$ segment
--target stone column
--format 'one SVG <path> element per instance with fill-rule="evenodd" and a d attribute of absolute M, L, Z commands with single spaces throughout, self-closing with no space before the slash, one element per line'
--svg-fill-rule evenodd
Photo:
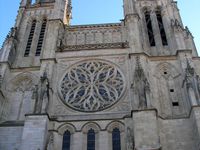
<path fill-rule="evenodd" d="M 197 102 L 194 90 L 191 83 L 187 83 L 186 87 L 187 85 L 187 89 L 189 97 L 191 104 L 191 106 L 197 106 Z"/>
<path fill-rule="evenodd" d="M 107 134 L 110 134 L 106 131 L 102 131 L 98 133 L 99 135 L 99 141 L 97 141 L 98 143 L 98 150 L 109 150 L 110 145 L 109 144 L 109 139 L 108 141 L 109 135 Z"/>
<path fill-rule="evenodd" d="M 22 137 L 21 148 L 21 150 L 44 150 L 47 143 L 46 143 L 48 132 L 48 126 L 49 120 L 48 116 L 44 114 L 45 115 L 27 115 L 25 121 Z"/>
<path fill-rule="evenodd" d="M 200 116 L 199 118 L 200 114 L 200 107 L 193 107 L 191 114 L 191 118 L 190 118 L 193 125 L 194 137 L 196 148 L 198 150 L 200 149 Z"/>
<path fill-rule="evenodd" d="M 129 45 L 131 49 L 131 53 L 136 53 L 143 52 L 143 51 L 140 35 L 141 35 L 140 30 L 141 32 L 139 25 L 139 19 L 140 19 L 138 14 L 136 13 L 134 14 L 132 14 L 126 15 L 125 21 L 128 31 L 128 33 L 127 31 L 129 41 Z"/>
<path fill-rule="evenodd" d="M 73 139 L 71 147 L 72 150 L 83 150 L 83 144 L 82 146 L 83 142 L 83 139 L 86 141 L 88 140 L 85 138 L 83 138 L 83 134 L 82 132 L 75 132 L 73 135 Z"/>
<path fill-rule="evenodd" d="M 133 117 L 134 127 L 133 125 L 134 130 L 135 144 L 135 148 L 138 150 L 159 150 L 160 148 L 159 137 L 158 130 L 157 115 L 156 110 L 155 110 L 151 109 L 153 110 L 149 110 L 133 112 Z"/>

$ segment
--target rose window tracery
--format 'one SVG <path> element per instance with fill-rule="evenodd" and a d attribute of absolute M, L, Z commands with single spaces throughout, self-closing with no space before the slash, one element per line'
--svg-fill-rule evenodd
<path fill-rule="evenodd" d="M 60 87 L 61 87 L 60 92 L 61 97 L 64 103 L 73 108 L 77 110 L 90 112 L 91 111 L 97 111 L 105 109 L 117 102 L 123 94 L 125 87 L 125 83 L 123 75 L 119 68 L 112 64 L 106 61 L 96 60 L 89 60 L 77 64 L 68 70 L 61 82 Z"/>

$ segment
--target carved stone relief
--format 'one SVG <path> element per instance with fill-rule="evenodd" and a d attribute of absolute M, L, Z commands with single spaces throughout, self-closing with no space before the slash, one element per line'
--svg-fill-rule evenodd
<path fill-rule="evenodd" d="M 9 102 L 9 104 L 12 110 L 12 107 L 15 107 L 15 109 L 13 108 L 14 111 L 16 109 L 15 105 L 19 105 L 19 110 L 18 108 L 17 112 L 12 112 L 14 113 L 18 113 L 16 114 L 17 120 L 21 119 L 23 114 L 27 113 L 31 113 L 31 112 L 33 108 L 33 103 L 34 103 L 31 98 L 32 96 L 32 91 L 34 87 L 35 82 L 37 82 L 37 80 L 35 76 L 31 73 L 23 73 L 18 75 L 7 84 L 9 85 L 7 90 L 12 93 L 9 97 L 11 96 L 11 98 Z M 15 97 L 15 101 L 14 102 L 12 97 Z"/>
<path fill-rule="evenodd" d="M 190 100 L 190 102 L 192 106 L 199 105 L 200 103 L 199 99 L 200 97 L 200 80 L 199 75 L 196 74 L 195 70 L 191 65 L 189 61 L 187 59 L 187 66 L 185 70 L 185 79 L 183 81 L 183 86 L 185 86 L 187 90 L 188 95 Z"/>
<path fill-rule="evenodd" d="M 108 48 L 106 49 L 113 48 L 126 48 L 128 47 L 128 43 L 124 41 L 122 41 L 122 37 L 121 24 L 107 24 L 109 25 L 104 25 L 94 26 L 96 25 L 90 26 L 73 26 L 66 28 L 64 37 L 61 43 L 63 44 L 63 46 L 62 50 L 72 50 L 91 49 L 99 49 Z M 60 33 L 58 34 L 62 34 L 64 33 Z"/>
<path fill-rule="evenodd" d="M 143 69 L 140 63 L 140 57 L 136 57 L 136 64 L 133 80 L 134 80 L 131 87 L 132 87 L 134 94 L 135 101 L 136 100 L 138 100 L 138 107 L 139 109 L 143 109 L 150 108 L 151 106 L 150 97 L 151 99 L 150 92 L 150 85 L 147 79 Z"/>
<path fill-rule="evenodd" d="M 70 107 L 77 110 L 89 112 L 94 111 L 99 111 L 105 109 L 109 107 L 118 101 L 122 96 L 125 90 L 125 80 L 123 75 L 119 68 L 113 64 L 109 62 L 100 60 L 88 60 L 81 62 L 74 65 L 69 69 L 61 81 L 59 86 L 60 90 L 59 89 L 60 96 L 63 102 Z"/>
<path fill-rule="evenodd" d="M 168 63 L 162 63 L 158 65 L 156 71 L 157 82 L 158 92 L 158 98 L 160 101 L 161 110 L 163 117 L 170 117 L 183 114 L 183 99 L 184 99 L 182 91 L 180 75 L 173 65 L 172 65 Z"/>

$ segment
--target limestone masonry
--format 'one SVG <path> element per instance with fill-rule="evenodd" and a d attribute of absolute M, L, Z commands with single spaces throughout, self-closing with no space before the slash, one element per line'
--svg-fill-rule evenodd
<path fill-rule="evenodd" d="M 200 62 L 194 42 L 193 37 L 188 28 L 183 25 L 176 2 L 172 0 L 124 0 L 124 19 L 118 23 L 86 25 L 70 25 L 72 7 L 70 0 L 38 0 L 34 3 L 30 0 L 21 0 L 16 22 L 6 38 L 0 51 L 0 150 L 200 150 Z"/>

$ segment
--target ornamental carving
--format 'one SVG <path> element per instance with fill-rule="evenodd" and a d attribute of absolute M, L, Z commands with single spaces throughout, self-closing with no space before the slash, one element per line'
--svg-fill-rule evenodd
<path fill-rule="evenodd" d="M 60 86 L 60 93 L 62 101 L 67 105 L 72 108 L 80 111 L 84 111 L 88 112 L 104 110 L 114 104 L 120 99 L 124 92 L 125 88 L 125 84 L 124 77 L 122 73 L 118 67 L 109 62 L 100 60 L 90 60 L 81 62 L 73 66 L 67 72 L 61 81 Z"/>

